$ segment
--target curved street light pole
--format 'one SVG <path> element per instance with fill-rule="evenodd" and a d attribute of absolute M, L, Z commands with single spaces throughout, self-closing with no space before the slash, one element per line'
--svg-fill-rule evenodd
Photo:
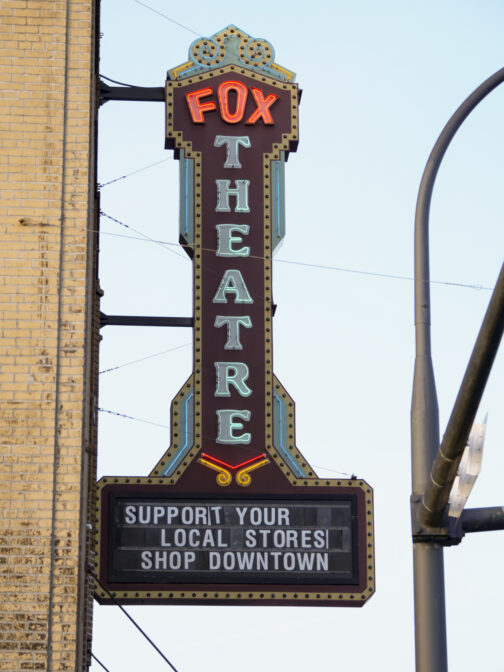
<path fill-rule="evenodd" d="M 430 314 L 429 232 L 429 211 L 434 184 L 440 164 L 451 141 L 462 123 L 477 105 L 494 89 L 504 81 L 504 67 L 480 85 L 459 107 L 443 129 L 428 159 L 419 189 L 415 220 L 415 312 L 416 352 L 411 417 L 412 453 L 412 501 L 414 514 L 421 510 L 421 502 L 430 483 L 431 470 L 437 454 L 439 445 L 439 416 L 431 353 Z M 436 543 L 435 538 L 414 536 L 414 584 L 416 667 L 417 672 L 447 672 L 447 654 L 443 550 L 442 544 Z M 424 524 L 428 517 L 424 515 L 422 521 L 413 521 L 413 534 L 417 524 Z M 452 462 L 458 466 L 459 457 Z"/>

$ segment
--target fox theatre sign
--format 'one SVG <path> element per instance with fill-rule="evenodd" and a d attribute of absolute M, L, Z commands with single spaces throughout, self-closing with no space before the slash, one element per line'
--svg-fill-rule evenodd
<path fill-rule="evenodd" d="M 171 403 L 171 445 L 147 477 L 106 477 L 98 482 L 99 517 L 96 543 L 99 575 L 95 595 L 100 602 L 118 602 L 361 606 L 374 593 L 373 489 L 362 479 L 335 480 L 318 478 L 295 444 L 294 403 L 273 372 L 273 346 L 272 255 L 285 234 L 284 207 L 284 166 L 290 152 L 297 150 L 299 92 L 293 73 L 275 63 L 271 45 L 231 26 L 210 38 L 194 41 L 189 52 L 189 61 L 169 71 L 166 86 L 166 145 L 180 162 L 180 243 L 193 262 L 194 304 L 194 371 Z"/>

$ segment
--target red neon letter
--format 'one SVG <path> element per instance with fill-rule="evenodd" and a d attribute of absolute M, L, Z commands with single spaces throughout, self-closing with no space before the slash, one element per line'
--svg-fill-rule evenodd
<path fill-rule="evenodd" d="M 216 109 L 216 103 L 213 101 L 208 101 L 203 103 L 199 102 L 201 98 L 211 95 L 213 91 L 211 87 L 209 87 L 198 90 L 186 94 L 186 99 L 192 119 L 194 123 L 205 123 L 204 114 L 202 113 Z"/>
<path fill-rule="evenodd" d="M 257 105 L 257 109 L 255 111 L 246 122 L 247 125 L 252 125 L 256 123 L 259 118 L 263 118 L 264 124 L 270 125 L 274 124 L 273 118 L 269 109 L 274 102 L 278 99 L 278 95 L 271 93 L 265 99 L 262 91 L 260 89 L 251 87 L 252 94 Z"/>
<path fill-rule="evenodd" d="M 222 119 L 229 123 L 237 123 L 241 121 L 243 117 L 248 93 L 247 88 L 244 84 L 238 81 L 227 81 L 220 84 L 218 88 L 218 96 Z M 230 113 L 229 108 L 229 101 L 228 96 L 230 90 L 234 90 L 237 96 L 236 105 L 235 113 Z"/>

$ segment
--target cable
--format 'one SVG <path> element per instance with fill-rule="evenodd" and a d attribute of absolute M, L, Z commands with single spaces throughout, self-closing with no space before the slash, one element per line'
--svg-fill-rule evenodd
<path fill-rule="evenodd" d="M 100 371 L 99 372 L 100 375 L 116 370 L 120 368 L 141 362 L 146 360 L 152 358 L 175 351 L 182 348 L 192 345 L 192 342 L 190 342 L 156 353 L 134 360 Z"/>
<path fill-rule="evenodd" d="M 97 411 L 107 413 L 112 415 L 141 422 L 155 426 L 161 427 L 166 429 L 170 429 L 170 426 L 159 423 L 138 418 L 125 414 L 98 407 Z"/>
<path fill-rule="evenodd" d="M 325 270 L 330 270 L 365 275 L 390 279 L 394 279 L 410 281 L 414 281 L 414 277 L 367 271 L 363 270 L 316 264 L 282 259 L 274 259 L 274 262 L 303 266 Z M 493 291 L 493 288 L 463 283 L 431 280 L 431 284 L 455 286 L 479 290 L 483 289 Z"/>
<path fill-rule="evenodd" d="M 123 418 L 145 423 L 164 428 L 170 429 L 170 427 L 166 425 L 150 421 L 118 412 L 112 411 L 98 407 L 97 410 L 103 412 Z M 312 468 L 320 469 L 344 476 L 348 478 L 353 479 L 358 478 L 354 473 L 350 474 L 350 473 L 332 469 L 319 465 L 311 464 Z M 188 432 L 188 435 L 194 436 L 194 432 Z M 202 438 L 209 439 L 211 437 L 203 435 Z M 251 447 L 245 446 L 241 447 L 249 449 Z"/>
<path fill-rule="evenodd" d="M 314 264 L 300 261 L 279 259 L 274 258 L 272 263 L 283 263 L 301 266 L 308 268 L 317 268 L 323 270 L 330 270 L 345 273 L 357 274 L 388 279 L 394 279 L 413 282 L 414 278 L 410 276 L 395 275 L 349 268 L 327 265 Z M 191 246 L 173 242 L 154 239 L 136 230 L 132 227 L 103 212 L 101 214 L 124 227 L 136 232 L 143 237 L 132 236 L 89 228 L 82 230 L 103 235 L 119 237 L 134 241 L 150 242 L 155 243 L 161 246 L 174 247 L 189 247 Z M 430 280 L 430 285 L 441 285 L 471 289 L 479 291 L 493 291 L 494 287 L 485 286 L 480 284 L 474 284 L 448 281 L 434 280 Z M 41 231 L 35 230 L 31 231 L 27 229 L 23 231 L 23 236 L 30 233 L 39 236 Z M 44 228 L 54 227 L 61 228 L 61 224 L 44 224 Z M 74 233 L 68 232 L 68 237 L 72 236 L 81 236 L 82 232 Z M 180 257 L 189 260 L 189 257 L 175 253 Z M 216 250 L 208 248 L 204 248 L 205 251 L 211 251 L 215 252 Z M 257 255 L 250 255 L 254 258 L 265 259 Z"/>
<path fill-rule="evenodd" d="M 178 252 L 170 247 L 166 247 L 166 246 L 135 229 L 129 225 L 109 215 L 102 210 L 100 210 L 99 214 L 111 220 L 128 229 L 137 233 L 145 239 L 159 245 L 164 249 L 181 258 L 185 258 L 186 255 L 183 255 Z"/>
<path fill-rule="evenodd" d="M 143 171 L 160 164 L 171 160 L 171 158 L 167 158 L 150 164 L 129 173 L 113 179 L 108 181 L 104 183 L 98 183 L 98 188 L 101 189 L 104 187 L 126 178 Z"/>
<path fill-rule="evenodd" d="M 409 281 L 414 281 L 414 277 L 375 272 L 341 267 L 329 265 L 316 264 L 291 260 L 277 259 L 273 259 L 274 262 L 302 266 L 306 267 L 365 275 L 376 277 Z M 125 223 L 109 215 L 100 210 L 100 214 L 125 227 L 142 235 L 145 239 L 156 243 L 161 246 L 173 246 L 190 247 L 190 245 L 186 245 L 153 239 L 149 237 Z M 478 290 L 486 290 L 493 291 L 493 288 L 472 284 L 444 281 L 431 280 L 430 283 L 435 284 L 468 288 Z M 249 255 L 249 258 L 265 259 L 265 257 L 258 255 Z M 216 249 L 210 248 L 202 248 L 202 251 L 216 252 Z"/>
<path fill-rule="evenodd" d="M 177 672 L 177 670 L 174 666 L 168 659 L 165 655 L 156 645 L 152 640 L 145 632 L 137 623 L 133 618 L 115 598 L 115 597 L 102 583 L 96 574 L 88 567 L 88 572 L 108 595 L 115 605 L 119 607 L 119 608 L 133 624 L 147 640 L 163 659 L 171 668 L 175 672 Z"/>
<path fill-rule="evenodd" d="M 328 471 L 332 473 L 339 474 L 353 480 L 357 478 L 357 476 L 353 473 L 349 473 L 336 470 L 332 469 L 319 465 L 311 464 L 312 467 L 316 469 L 324 469 L 322 470 Z"/>
<path fill-rule="evenodd" d="M 277 259 L 273 259 L 273 263 L 282 263 L 324 270 L 330 270 L 345 273 L 357 274 L 388 279 L 393 279 L 413 282 L 414 278 L 410 276 L 405 276 L 393 274 L 389 274 L 335 266 L 310 263 L 293 260 Z M 430 285 L 442 285 L 458 287 L 476 290 L 493 291 L 494 288 L 478 284 L 474 284 L 448 281 L 434 280 L 430 280 Z M 160 245 L 165 246 L 170 246 L 191 247 L 188 245 L 160 240 L 150 239 L 146 239 L 150 242 L 155 242 Z M 101 234 L 120 237 L 138 241 L 145 240 L 145 238 L 139 238 L 111 232 L 101 231 Z M 265 259 L 258 255 L 250 255 L 251 258 Z M 203 248 L 204 251 L 216 251 L 212 249 Z"/>
<path fill-rule="evenodd" d="M 106 666 L 91 652 L 91 656 L 106 672 L 110 672 Z"/>
<path fill-rule="evenodd" d="M 119 417 L 160 427 L 162 428 L 171 429 L 170 426 L 164 424 L 158 423 L 140 418 L 114 411 L 109 410 L 99 407 L 98 406 L 97 411 L 107 413 Z M 240 447 L 246 451 L 256 453 L 258 450 L 249 445 L 244 445 Z M 194 431 L 188 431 L 187 434 L 190 437 L 194 438 Z M 201 437 L 208 440 L 213 440 L 211 436 L 205 435 Z"/>
<path fill-rule="evenodd" d="M 134 85 L 118 81 L 111 78 L 107 77 L 104 75 L 100 74 L 99 77 L 106 80 L 117 84 L 122 86 L 131 87 L 136 86 Z"/>
<path fill-rule="evenodd" d="M 182 24 L 178 22 L 164 14 L 144 3 L 139 0 L 133 0 L 138 4 L 163 17 L 175 24 L 196 35 L 199 37 L 203 37 L 201 34 Z"/>

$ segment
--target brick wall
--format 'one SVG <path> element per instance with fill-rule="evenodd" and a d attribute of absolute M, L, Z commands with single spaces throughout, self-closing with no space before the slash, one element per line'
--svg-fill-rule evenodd
<path fill-rule="evenodd" d="M 0 5 L 0 437 L 0 670 L 86 670 L 90 644 L 91 602 L 86 586 L 87 532 L 94 489 L 96 443 L 93 404 L 97 371 L 97 300 L 94 190 L 95 86 L 95 0 L 1 0 Z"/>

